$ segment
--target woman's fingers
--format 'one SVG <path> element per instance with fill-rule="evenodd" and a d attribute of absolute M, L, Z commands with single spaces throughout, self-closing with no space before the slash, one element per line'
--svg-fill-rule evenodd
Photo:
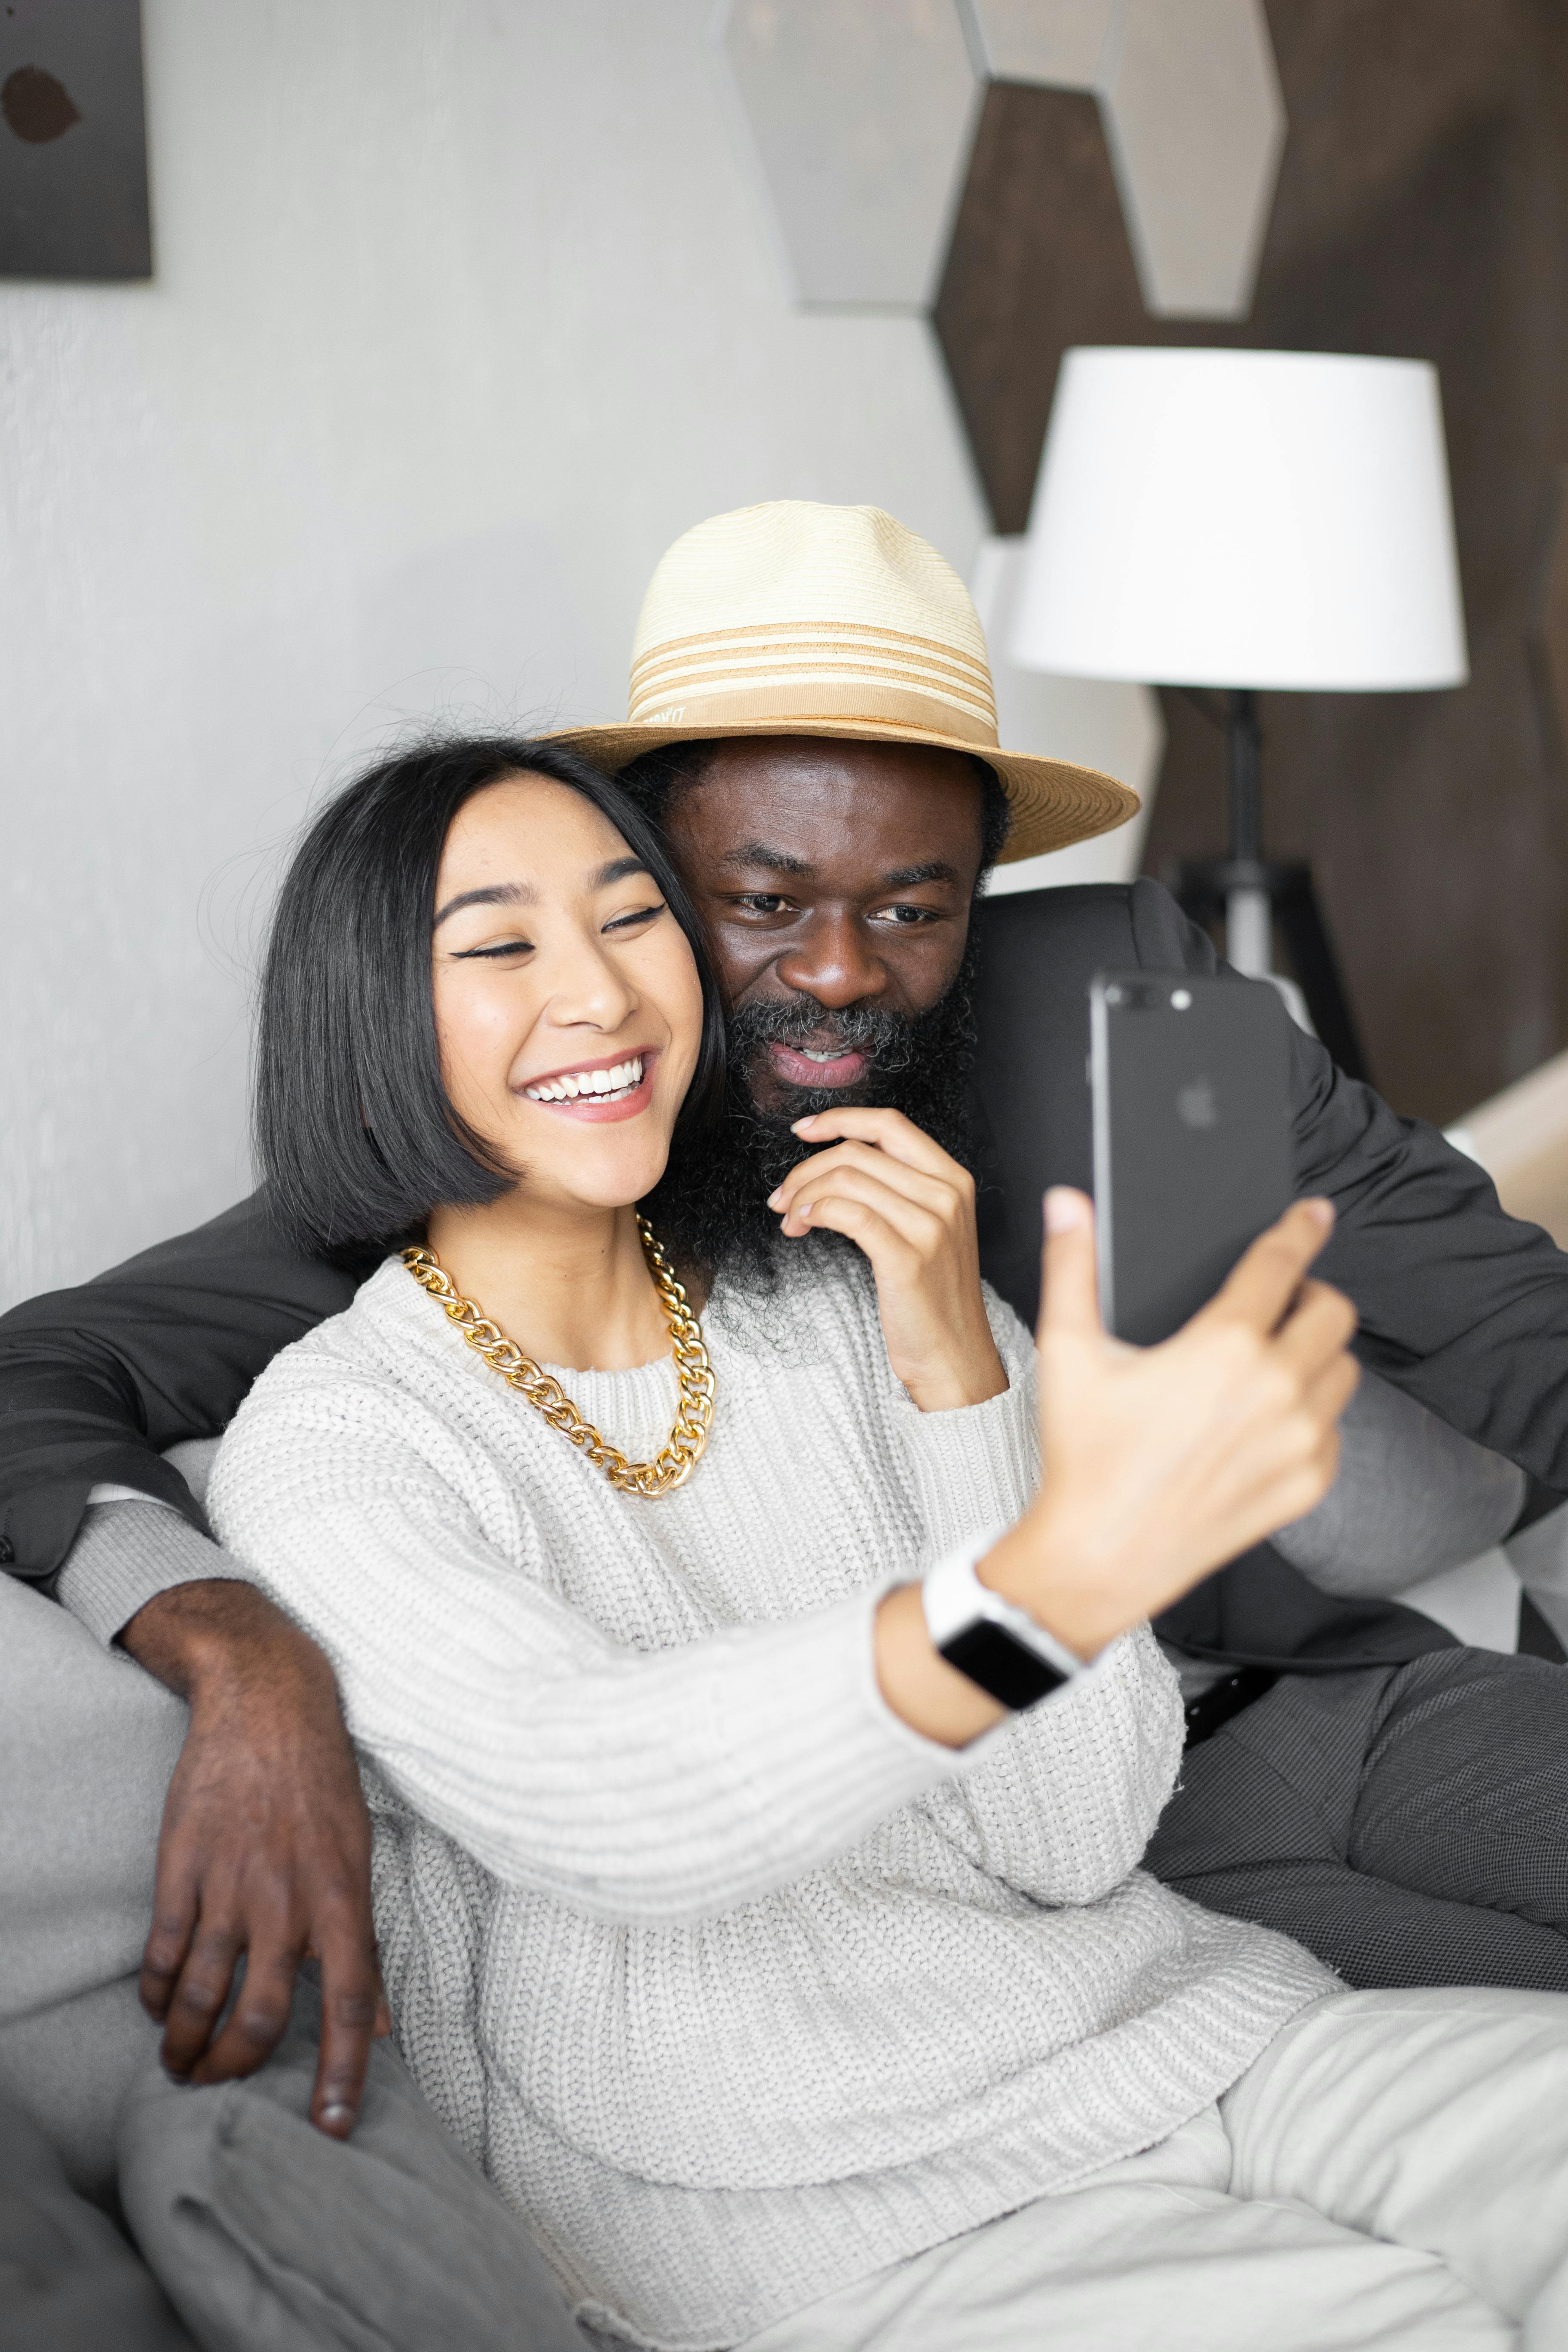
<path fill-rule="evenodd" d="M 1324 1200 L 1300 1200 L 1247 1249 L 1212 1301 L 1193 1318 L 1193 1327 L 1206 1321 L 1238 1321 L 1261 1333 L 1272 1333 L 1285 1315 L 1310 1266 L 1329 1238 L 1334 1220 L 1331 1205 Z"/>
<path fill-rule="evenodd" d="M 953 1159 L 904 1115 L 892 1109 L 847 1107 L 810 1115 L 794 1123 L 794 1131 L 808 1143 L 816 1144 L 841 1139 L 873 1146 L 901 1163 L 936 1176 L 963 1177 L 966 1173 Z"/>
<path fill-rule="evenodd" d="M 883 1173 L 888 1180 L 917 1191 L 923 1190 L 952 1196 L 959 1188 L 950 1180 L 963 1173 L 952 1163 L 948 1180 L 893 1156 L 863 1140 L 844 1139 L 797 1163 L 780 1182 L 776 1196 L 782 1200 L 827 1169 L 838 1166 L 858 1166 Z"/>
<path fill-rule="evenodd" d="M 827 1222 L 826 1211 L 853 1201 L 871 1210 L 900 1239 L 924 1257 L 939 1248 L 948 1230 L 940 1207 L 913 1197 L 877 1171 L 851 1164 L 837 1164 L 795 1193 L 783 1219 L 783 1232 L 797 1234 Z"/>
<path fill-rule="evenodd" d="M 1249 1470 L 1245 1489 L 1252 1498 L 1248 1507 L 1257 1513 L 1258 1534 L 1266 1535 L 1315 1507 L 1337 1475 L 1340 1445 L 1339 1421 L 1358 1382 L 1359 1368 L 1347 1352 L 1337 1350 L 1309 1381 L 1297 1382 L 1294 1398 L 1272 1409 L 1235 1456 L 1237 1468 Z"/>
<path fill-rule="evenodd" d="M 1282 1360 L 1305 1381 L 1310 1381 L 1323 1367 L 1346 1350 L 1358 1325 L 1354 1308 L 1342 1293 L 1320 1281 L 1310 1278 L 1300 1286 L 1296 1300 L 1278 1332 L 1276 1343 Z"/>
<path fill-rule="evenodd" d="M 879 1260 L 886 1265 L 888 1251 L 906 1252 L 910 1246 L 903 1234 L 867 1202 L 846 1194 L 829 1197 L 816 1205 L 811 1213 L 809 1229 L 836 1232 L 853 1241 L 871 1262 L 873 1273 L 879 1276 Z"/>
<path fill-rule="evenodd" d="M 1315 1375 L 1306 1391 L 1306 1406 L 1321 1423 L 1336 1425 L 1354 1394 L 1361 1378 L 1361 1368 L 1352 1355 L 1345 1350 L 1336 1353 Z"/>
<path fill-rule="evenodd" d="M 816 1202 L 845 1188 L 863 1198 L 865 1186 L 875 1185 L 879 1193 L 903 1200 L 946 1228 L 956 1223 L 965 1204 L 952 1189 L 910 1168 L 888 1161 L 885 1156 L 858 1146 L 845 1146 L 806 1163 L 771 1196 L 769 1203 L 784 1219 L 784 1230 Z"/>
<path fill-rule="evenodd" d="M 1051 1187 L 1044 1196 L 1044 1238 L 1042 1258 L 1042 1301 L 1037 1336 L 1043 1344 L 1048 1336 L 1104 1337 L 1100 1307 L 1093 1205 L 1087 1195 L 1069 1187 Z"/>

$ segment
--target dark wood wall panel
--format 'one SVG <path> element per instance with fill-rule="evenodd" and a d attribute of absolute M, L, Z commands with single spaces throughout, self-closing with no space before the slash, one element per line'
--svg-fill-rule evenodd
<path fill-rule="evenodd" d="M 1568 4 L 1546 0 L 1276 0 L 1268 12 L 1291 126 L 1252 317 L 1237 329 L 1144 316 L 1095 109 L 1089 99 L 998 86 L 989 94 L 937 310 L 936 327 L 999 529 L 1023 527 L 1061 351 L 1078 341 L 1237 344 L 1426 357 L 1442 373 L 1472 667 L 1467 688 L 1435 696 L 1265 697 L 1266 784 L 1271 846 L 1312 856 L 1379 1082 L 1398 1106 L 1446 1121 L 1568 1043 L 1568 781 L 1542 709 L 1530 622 L 1554 469 L 1568 458 Z M 1217 737 L 1188 705 L 1166 695 L 1170 742 L 1147 855 L 1152 872 L 1219 845 L 1223 810 Z"/>

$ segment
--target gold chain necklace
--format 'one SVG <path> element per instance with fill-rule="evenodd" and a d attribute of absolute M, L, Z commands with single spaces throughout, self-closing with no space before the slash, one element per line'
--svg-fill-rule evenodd
<path fill-rule="evenodd" d="M 644 1253 L 667 1319 L 680 1391 L 680 1404 L 668 1441 L 654 1460 L 633 1463 L 583 1418 L 560 1384 L 484 1316 L 475 1302 L 459 1295 L 432 1251 L 423 1247 L 406 1248 L 401 1260 L 416 1281 L 440 1303 L 466 1342 L 598 1468 L 616 1489 L 655 1500 L 684 1485 L 704 1453 L 714 1406 L 714 1377 L 697 1316 L 645 1219 L 638 1215 L 637 1224 Z"/>

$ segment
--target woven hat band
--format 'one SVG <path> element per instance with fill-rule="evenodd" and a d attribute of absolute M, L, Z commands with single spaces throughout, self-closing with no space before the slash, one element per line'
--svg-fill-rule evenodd
<path fill-rule="evenodd" d="M 996 725 L 943 697 L 876 678 L 847 679 L 813 672 L 806 677 L 783 680 L 771 672 L 765 680 L 698 686 L 670 700 L 634 700 L 628 715 L 627 727 L 652 726 L 679 729 L 687 740 L 738 730 L 752 722 L 775 722 L 775 732 L 790 732 L 786 721 L 855 721 L 896 736 L 904 730 L 959 739 L 980 749 L 997 749 Z"/>

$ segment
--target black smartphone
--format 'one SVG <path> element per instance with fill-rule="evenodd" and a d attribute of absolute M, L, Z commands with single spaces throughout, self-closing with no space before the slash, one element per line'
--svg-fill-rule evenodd
<path fill-rule="evenodd" d="M 1281 1214 L 1294 1194 L 1289 1088 L 1289 1017 L 1277 991 L 1267 982 L 1145 970 L 1100 973 L 1090 989 L 1094 1171 L 1100 1301 L 1106 1328 L 1126 1340 L 1150 1345 L 1169 1337 L 1211 1297 L 1249 1244 Z"/>

